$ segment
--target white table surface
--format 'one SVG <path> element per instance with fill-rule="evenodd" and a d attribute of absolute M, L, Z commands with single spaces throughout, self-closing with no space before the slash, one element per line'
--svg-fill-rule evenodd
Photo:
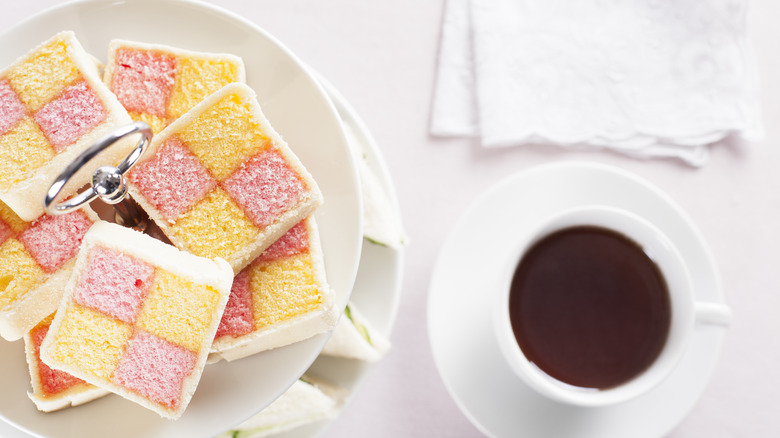
<path fill-rule="evenodd" d="M 550 147 L 521 147 L 504 150 L 484 150 L 474 140 L 433 138 L 427 133 L 438 46 L 443 0 L 358 1 L 354 0 L 222 0 L 212 2 L 245 17 L 266 29 L 331 82 L 358 111 L 380 145 L 395 182 L 405 225 L 412 242 L 406 250 L 403 295 L 392 339 L 393 351 L 378 364 L 344 413 L 326 433 L 326 437 L 468 437 L 481 435 L 455 407 L 436 372 L 425 327 L 428 287 L 437 253 L 457 217 L 485 189 L 516 171 L 543 163 L 575 159 L 611 164 L 638 174 L 663 189 L 691 216 L 710 245 L 720 271 L 727 298 L 735 316 L 710 385 L 695 408 L 669 436 L 673 438 L 780 437 L 780 415 L 776 415 L 780 391 L 780 223 L 780 27 L 780 1 L 753 0 L 748 24 L 762 79 L 761 93 L 767 137 L 760 143 L 714 147 L 708 164 L 698 170 L 672 160 L 639 161 L 604 152 L 569 152 Z M 0 30 L 58 2 L 54 0 L 29 0 L 15 3 L 0 14 Z"/>

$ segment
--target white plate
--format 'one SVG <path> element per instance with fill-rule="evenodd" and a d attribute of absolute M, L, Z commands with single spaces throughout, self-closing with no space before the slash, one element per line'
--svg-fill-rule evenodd
<path fill-rule="evenodd" d="M 265 31 L 233 14 L 206 4 L 171 0 L 138 0 L 127 2 L 96 0 L 61 5 L 28 19 L 0 36 L 0 65 L 6 66 L 33 47 L 61 30 L 73 30 L 88 52 L 105 62 L 108 40 L 118 38 L 165 44 L 193 50 L 232 53 L 242 57 L 246 64 L 248 84 L 257 92 L 264 113 L 313 175 L 323 191 L 326 203 L 316 214 L 321 234 L 329 283 L 336 290 L 338 306 L 345 306 L 354 283 L 362 245 L 362 207 L 355 165 L 337 112 L 320 86 L 296 57 Z M 84 406 L 51 414 L 39 413 L 26 396 L 29 384 L 22 342 L 0 342 L 0 417 L 35 435 L 50 437 L 79 437 L 90 436 L 133 437 L 212 436 L 246 419 L 271 402 L 299 377 L 315 359 L 328 335 L 320 335 L 305 341 L 230 363 L 221 362 L 207 367 L 195 395 L 183 416 L 175 421 L 162 419 L 155 413 L 113 395 Z"/>
<path fill-rule="evenodd" d="M 492 331 L 491 304 L 484 298 L 501 273 L 502 263 L 512 251 L 511 236 L 550 215 L 571 207 L 590 204 L 599 204 L 618 207 L 634 212 L 654 223 L 676 244 L 691 271 L 696 296 L 700 301 L 723 302 L 724 298 L 715 264 L 702 237 L 686 214 L 668 197 L 649 183 L 622 170 L 598 164 L 563 162 L 522 171 L 499 183 L 474 202 L 457 222 L 442 248 L 435 266 L 430 287 L 428 315 L 429 335 L 435 362 L 449 392 L 466 416 L 485 434 L 492 437 L 658 438 L 668 433 L 693 407 L 706 385 L 718 358 L 725 331 L 722 326 L 697 326 L 688 349 L 676 370 L 659 386 L 641 397 L 624 404 L 602 408 L 573 407 L 548 400 L 520 382 L 503 359 Z"/>
<path fill-rule="evenodd" d="M 400 301 L 401 293 L 403 258 L 403 251 L 368 243 L 363 246 L 357 276 L 350 299 L 359 307 L 361 312 L 381 334 L 389 338 L 395 321 Z M 357 152 L 365 155 L 371 169 L 389 195 L 397 212 L 399 207 L 393 184 L 379 148 L 367 128 L 354 110 L 348 103 L 330 84 L 319 78 L 327 93 L 333 102 L 347 129 L 351 129 L 359 143 Z M 363 381 L 365 381 L 374 365 L 360 361 L 324 356 L 319 356 L 308 371 L 326 381 L 348 390 L 348 401 L 355 395 Z M 318 435 L 335 420 L 326 420 L 277 435 L 278 438 L 310 438 Z M 0 435 L 4 438 L 28 438 L 30 436 L 0 420 Z"/>

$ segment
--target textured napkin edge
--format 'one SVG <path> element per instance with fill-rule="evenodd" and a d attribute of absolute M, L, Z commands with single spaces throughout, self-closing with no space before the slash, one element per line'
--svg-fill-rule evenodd
<path fill-rule="evenodd" d="M 741 37 L 746 77 L 743 100 L 738 109 L 742 114 L 742 126 L 735 126 L 703 133 L 697 136 L 666 138 L 653 134 L 638 131 L 636 137 L 628 140 L 596 138 L 573 142 L 562 142 L 534 133 L 524 138 L 503 139 L 485 138 L 480 131 L 473 53 L 472 29 L 469 6 L 469 0 L 446 0 L 444 9 L 441 29 L 439 55 L 431 107 L 429 130 L 431 135 L 439 137 L 478 137 L 482 146 L 490 148 L 513 147 L 531 144 L 552 144 L 566 149 L 589 150 L 609 150 L 636 158 L 678 158 L 693 166 L 702 166 L 709 158 L 709 147 L 729 138 L 737 138 L 745 142 L 759 142 L 765 137 L 760 101 L 760 78 L 748 27 Z"/>
<path fill-rule="evenodd" d="M 444 7 L 440 38 L 440 43 L 430 118 L 430 131 L 432 135 L 446 137 L 476 137 L 480 135 L 477 107 L 476 85 L 474 76 L 470 21 L 468 7 L 468 0 L 446 0 Z"/>

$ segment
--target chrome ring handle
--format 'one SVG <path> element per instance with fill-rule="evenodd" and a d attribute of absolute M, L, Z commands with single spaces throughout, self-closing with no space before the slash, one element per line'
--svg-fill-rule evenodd
<path fill-rule="evenodd" d="M 124 174 L 135 165 L 147 149 L 153 136 L 150 126 L 144 122 L 135 122 L 116 129 L 91 145 L 67 166 L 50 187 L 44 199 L 44 208 L 47 213 L 54 215 L 61 215 L 75 210 L 99 197 L 108 204 L 117 204 L 123 200 L 127 191 Z M 91 185 L 88 189 L 57 205 L 55 201 L 68 181 L 85 165 L 101 152 L 123 138 L 134 134 L 141 134 L 141 138 L 129 155 L 115 167 L 108 165 L 99 167 L 92 176 Z"/>

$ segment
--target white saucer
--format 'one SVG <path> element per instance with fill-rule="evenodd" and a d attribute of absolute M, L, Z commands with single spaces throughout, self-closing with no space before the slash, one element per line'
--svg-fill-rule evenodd
<path fill-rule="evenodd" d="M 697 300 L 723 303 L 724 298 L 715 264 L 705 242 L 688 216 L 666 195 L 646 181 L 620 169 L 592 163 L 562 162 L 534 168 L 517 173 L 490 189 L 472 204 L 457 222 L 443 246 L 433 272 L 428 305 L 429 335 L 435 362 L 446 387 L 462 411 L 478 429 L 490 437 L 658 438 L 665 435 L 682 420 L 700 397 L 717 362 L 725 332 L 723 326 L 697 325 L 689 347 L 677 369 L 658 387 L 631 402 L 604 408 L 586 408 L 570 406 L 548 400 L 520 382 L 504 361 L 494 337 L 490 302 L 484 298 L 501 274 L 502 262 L 512 249 L 510 235 L 553 213 L 575 206 L 597 204 L 619 207 L 642 216 L 655 224 L 675 243 L 689 267 Z"/>

